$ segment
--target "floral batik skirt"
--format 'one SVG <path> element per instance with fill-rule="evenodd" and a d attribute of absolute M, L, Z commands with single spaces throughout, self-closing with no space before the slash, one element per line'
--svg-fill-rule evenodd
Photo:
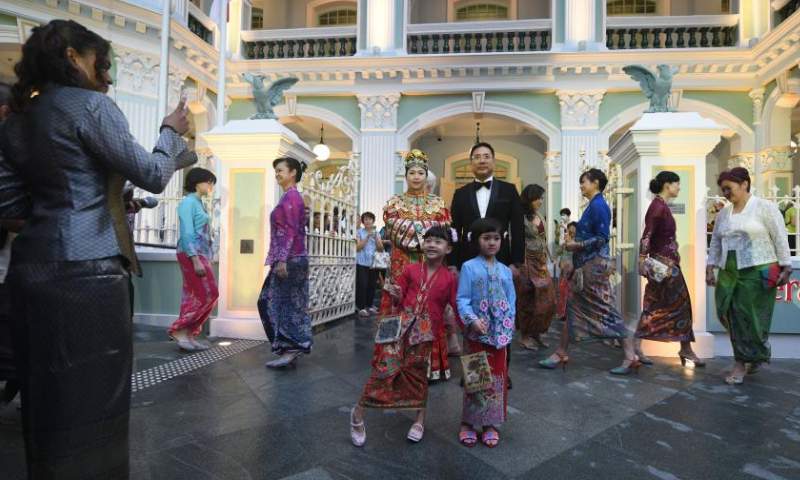
<path fill-rule="evenodd" d="M 567 302 L 572 296 L 573 289 L 571 277 L 573 269 L 571 261 L 563 261 L 562 264 L 558 284 L 558 299 L 556 313 L 556 317 L 563 319 L 566 315 Z"/>
<path fill-rule="evenodd" d="M 525 251 L 525 264 L 519 269 L 519 273 L 515 276 L 516 302 L 516 323 L 523 335 L 536 337 L 548 331 L 555 312 L 556 300 L 555 288 L 547 267 L 547 261 L 544 251 L 537 252 Z"/>
<path fill-rule="evenodd" d="M 298 350 L 309 354 L 312 346 L 312 334 L 311 321 L 308 311 L 309 287 L 309 261 L 307 257 L 298 257 L 287 260 L 287 267 L 288 275 L 283 279 L 279 279 L 272 268 L 263 285 L 257 304 L 262 323 L 268 338 L 272 345 L 272 352 L 278 354 Z"/>
<path fill-rule="evenodd" d="M 431 354 L 432 342 L 425 342 L 414 345 L 409 345 L 409 334 L 407 330 L 401 341 L 391 343 L 375 344 L 372 365 L 372 370 L 366 382 L 359 404 L 363 408 L 409 409 L 418 410 L 425 408 L 428 394 L 428 365 Z"/>
<path fill-rule="evenodd" d="M 628 331 L 622 318 L 615 304 L 615 292 L 611 280 L 614 265 L 611 261 L 601 257 L 597 257 L 588 261 L 573 272 L 574 288 L 573 295 L 567 305 L 567 323 L 571 342 L 578 343 L 610 338 L 619 339 L 627 338 Z"/>
<path fill-rule="evenodd" d="M 677 341 L 694 341 L 691 303 L 688 289 L 680 267 L 673 267 L 672 275 L 659 282 L 649 279 L 645 288 L 642 312 L 635 336 L 641 338 L 649 340 L 670 342 Z"/>
<path fill-rule="evenodd" d="M 769 342 L 769 335 L 775 303 L 777 288 L 764 289 L 760 270 L 763 266 L 738 269 L 735 252 L 730 251 L 724 269 L 720 270 L 715 293 L 715 299 L 717 314 L 722 325 L 728 330 L 733 349 L 735 359 L 747 363 L 756 363 L 769 362 L 771 355 L 771 348 Z"/>
<path fill-rule="evenodd" d="M 466 354 L 472 354 L 484 351 L 487 355 L 493 382 L 488 389 L 472 393 L 464 391 L 463 400 L 462 423 L 476 427 L 496 426 L 505 423 L 507 415 L 507 348 L 499 348 L 465 338 Z"/>
<path fill-rule="evenodd" d="M 431 344 L 430 367 L 428 374 L 429 380 L 446 380 L 450 378 L 451 374 L 448 356 L 447 337 L 444 327 Z"/>

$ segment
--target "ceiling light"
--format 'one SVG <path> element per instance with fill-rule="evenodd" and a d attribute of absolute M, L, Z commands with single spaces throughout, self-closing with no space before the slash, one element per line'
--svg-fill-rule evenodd
<path fill-rule="evenodd" d="M 321 125 L 320 130 L 320 139 L 318 144 L 312 150 L 316 157 L 316 160 L 321 161 L 329 160 L 331 151 L 329 147 L 324 144 L 324 127 L 325 126 Z"/>

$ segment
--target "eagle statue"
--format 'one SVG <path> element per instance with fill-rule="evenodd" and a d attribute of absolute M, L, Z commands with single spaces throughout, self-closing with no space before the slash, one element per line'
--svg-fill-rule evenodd
<path fill-rule="evenodd" d="M 274 112 L 274 108 L 280 101 L 284 91 L 290 88 L 299 81 L 297 77 L 286 77 L 278 79 L 265 88 L 263 75 L 254 75 L 250 73 L 245 73 L 241 76 L 251 85 L 257 113 L 249 118 L 252 119 L 277 119 L 278 117 Z"/>
<path fill-rule="evenodd" d="M 645 67 L 640 65 L 632 65 L 624 67 L 623 71 L 639 83 L 646 97 L 650 99 L 650 106 L 643 113 L 672 112 L 676 110 L 669 107 L 669 99 L 673 81 L 673 71 L 669 65 L 662 64 L 657 66 L 659 76 L 657 77 L 652 71 Z"/>

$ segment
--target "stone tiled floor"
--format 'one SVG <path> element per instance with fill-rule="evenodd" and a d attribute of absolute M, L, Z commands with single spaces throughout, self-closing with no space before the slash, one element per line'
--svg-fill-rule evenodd
<path fill-rule="evenodd" d="M 404 440 L 412 418 L 409 412 L 368 412 L 366 417 L 368 438 L 364 449 L 351 446 L 348 433 L 348 412 L 358 397 L 369 368 L 373 320 L 346 320 L 316 335 L 314 353 L 283 372 L 264 369 L 264 362 L 271 358 L 265 344 L 137 392 L 132 400 L 131 433 L 133 480 L 168 479 L 401 479 L 515 478 L 703 480 L 726 479 L 800 479 L 800 361 L 777 360 L 736 388 L 721 383 L 731 359 L 715 359 L 704 369 L 682 368 L 676 358 L 655 359 L 657 364 L 628 377 L 613 377 L 606 372 L 620 361 L 621 351 L 598 343 L 575 348 L 567 372 L 540 370 L 534 364 L 546 355 L 515 348 L 512 359 L 513 390 L 509 392 L 509 421 L 501 430 L 502 443 L 497 449 L 460 447 L 456 439 L 460 416 L 461 392 L 456 379 L 431 386 L 425 438 L 418 446 Z M 157 328 L 137 327 L 136 370 L 149 368 L 182 357 Z M 11 411 L 0 422 L 0 479 L 23 478 L 24 470 L 19 428 Z M 555 344 L 557 325 L 548 337 Z"/>

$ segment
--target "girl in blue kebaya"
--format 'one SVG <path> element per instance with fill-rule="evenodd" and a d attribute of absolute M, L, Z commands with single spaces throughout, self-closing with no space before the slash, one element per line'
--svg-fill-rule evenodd
<path fill-rule="evenodd" d="M 502 226 L 495 219 L 485 218 L 475 221 L 470 228 L 470 239 L 479 249 L 481 255 L 464 263 L 461 270 L 457 298 L 458 311 L 466 332 L 465 339 L 466 354 L 485 352 L 489 362 L 492 384 L 486 389 L 471 393 L 464 390 L 462 419 L 459 440 L 464 446 L 471 447 L 477 443 L 477 426 L 482 428 L 481 442 L 491 449 L 499 444 L 499 436 L 496 426 L 505 422 L 507 414 L 507 347 L 511 342 L 514 330 L 515 308 L 516 297 L 511 270 L 495 258 L 502 241 Z"/>

